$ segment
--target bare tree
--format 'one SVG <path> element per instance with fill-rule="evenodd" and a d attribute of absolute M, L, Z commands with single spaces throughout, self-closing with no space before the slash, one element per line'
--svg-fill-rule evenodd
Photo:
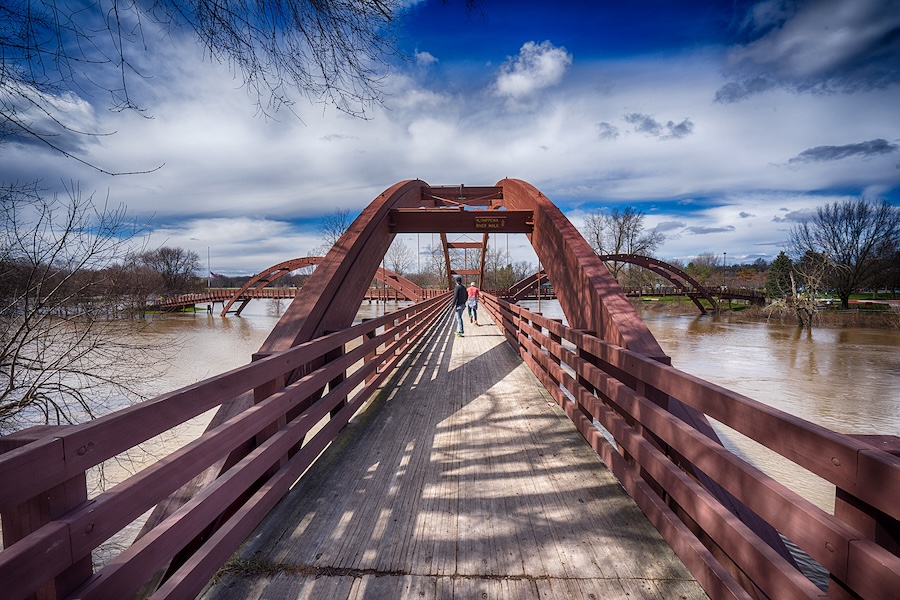
<path fill-rule="evenodd" d="M 323 216 L 317 227 L 317 231 L 320 237 L 321 241 L 320 245 L 311 250 L 311 255 L 325 255 L 337 242 L 352 222 L 349 209 L 336 209 Z"/>
<path fill-rule="evenodd" d="M 874 282 L 878 273 L 881 258 L 892 254 L 900 245 L 900 208 L 892 206 L 885 200 L 875 201 L 857 199 L 836 202 L 817 208 L 815 217 L 792 228 L 789 238 L 789 246 L 795 257 L 804 257 L 810 253 L 821 256 L 831 267 L 827 276 L 827 284 L 835 290 L 844 309 L 849 308 L 849 297 L 855 289 Z"/>
<path fill-rule="evenodd" d="M 408 246 L 400 238 L 395 238 L 385 256 L 385 261 L 388 269 L 400 275 L 405 275 L 412 266 L 414 259 L 414 255 Z"/>
<path fill-rule="evenodd" d="M 424 249 L 429 258 L 426 268 L 429 274 L 427 285 L 432 288 L 446 288 L 448 279 L 446 269 L 446 262 L 442 246 L 430 244 Z"/>
<path fill-rule="evenodd" d="M 98 206 L 72 189 L 70 200 L 44 199 L 36 186 L 26 187 L 0 189 L 2 232 L 0 239 L 0 408 L 0 434 L 33 424 L 78 422 L 96 416 L 115 403 L 138 398 L 133 386 L 138 375 L 127 360 L 137 351 L 152 353 L 133 336 L 123 335 L 124 320 L 114 319 L 120 307 L 117 296 L 110 295 L 108 269 L 128 248 L 138 230 L 127 220 L 124 209 Z"/>
<path fill-rule="evenodd" d="M 160 275 L 164 286 L 161 292 L 166 295 L 176 294 L 194 291 L 197 286 L 196 275 L 201 268 L 200 257 L 196 252 L 178 247 L 170 247 L 164 246 L 154 250 L 145 252 L 139 255 L 138 259 L 142 264 Z"/>
<path fill-rule="evenodd" d="M 598 255 L 621 254 L 633 254 L 650 256 L 665 242 L 665 235 L 655 229 L 645 230 L 644 225 L 645 216 L 638 208 L 628 207 L 622 210 L 615 208 L 608 212 L 595 211 L 588 214 L 585 220 L 584 233 L 585 238 Z M 606 265 L 617 279 L 627 263 L 611 261 Z"/>
<path fill-rule="evenodd" d="M 239 0 L 151 0 L 147 2 L 100 1 L 81 3 L 21 0 L 0 3 L 0 137 L 8 136 L 30 143 L 38 142 L 101 171 L 78 154 L 79 136 L 104 134 L 83 131 L 71 121 L 66 123 L 66 108 L 90 96 L 108 97 L 111 110 L 145 111 L 140 90 L 154 73 L 146 71 L 147 58 L 169 37 L 184 31 L 197 40 L 210 60 L 227 64 L 256 100 L 263 113 L 294 105 L 294 96 L 331 105 L 351 115 L 365 117 L 373 106 L 383 103 L 382 84 L 397 51 L 397 26 L 410 5 L 403 0 L 329 0 L 320 2 L 265 0 L 246 2 Z M 464 0 L 468 9 L 474 9 L 478 0 Z"/>
<path fill-rule="evenodd" d="M 517 280 L 513 279 L 512 269 L 510 265 L 509 255 L 507 251 L 496 247 L 489 247 L 486 254 L 485 261 L 485 279 L 482 285 L 483 289 L 494 290 L 506 290 Z"/>
<path fill-rule="evenodd" d="M 396 54 L 396 23 L 404 8 L 399 0 L 330 0 L 326 2 L 207 0 L 186 3 L 176 0 L 155 0 L 148 3 L 95 2 L 86 4 L 27 1 L 0 4 L 0 110 L 6 134 L 38 141 L 73 157 L 55 135 L 77 136 L 78 130 L 63 123 L 66 91 L 87 95 L 98 89 L 110 97 L 112 109 L 142 110 L 141 101 L 135 97 L 134 84 L 153 74 L 140 71 L 146 54 L 166 35 L 185 30 L 193 34 L 212 60 L 227 63 L 250 91 L 258 95 L 260 107 L 270 111 L 292 103 L 292 91 L 313 101 L 329 103 L 350 114 L 363 116 L 370 107 L 381 101 L 380 84 L 391 56 Z"/>

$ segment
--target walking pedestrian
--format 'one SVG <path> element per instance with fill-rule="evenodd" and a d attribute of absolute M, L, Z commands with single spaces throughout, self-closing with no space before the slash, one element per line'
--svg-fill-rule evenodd
<path fill-rule="evenodd" d="M 467 291 L 463 284 L 461 275 L 454 276 L 456 284 L 454 291 L 454 308 L 456 313 L 457 325 L 458 326 L 456 336 L 461 338 L 464 334 L 464 330 L 462 314 L 464 309 L 465 309 L 468 297 Z"/>
<path fill-rule="evenodd" d="M 480 294 L 480 290 L 476 286 L 472 281 L 467 289 L 467 294 L 468 298 L 466 304 L 470 322 L 477 326 L 479 325 L 477 319 L 477 311 Z"/>

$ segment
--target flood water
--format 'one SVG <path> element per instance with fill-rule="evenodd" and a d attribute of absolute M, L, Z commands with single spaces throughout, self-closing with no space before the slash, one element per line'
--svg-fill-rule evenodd
<path fill-rule="evenodd" d="M 645 322 L 677 368 L 829 429 L 846 434 L 872 434 L 900 436 L 900 331 L 892 329 L 846 328 L 819 328 L 802 330 L 792 325 L 728 320 L 721 317 L 645 316 Z M 828 512 L 833 512 L 834 486 L 740 435 L 720 426 L 718 430 L 726 445 L 768 474 Z"/>

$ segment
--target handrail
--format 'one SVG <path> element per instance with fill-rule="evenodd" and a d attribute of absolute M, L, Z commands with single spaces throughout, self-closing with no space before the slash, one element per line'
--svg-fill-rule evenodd
<path fill-rule="evenodd" d="M 674 416 L 647 396 L 657 391 L 690 406 L 789 459 L 893 519 L 900 519 L 900 459 L 855 439 L 808 422 L 728 390 L 505 301 L 485 294 L 483 302 L 510 342 L 686 563 L 693 562 L 695 576 L 704 569 L 718 572 L 701 584 L 716 587 L 724 571 L 691 530 L 698 527 L 752 583 L 770 597 L 787 598 L 818 597 L 823 593 L 735 517 L 680 466 L 688 463 L 706 474 L 824 566 L 836 580 L 864 598 L 893 598 L 900 587 L 900 559 L 838 518 L 823 511 Z M 614 447 L 593 424 L 595 419 L 616 439 Z M 723 597 L 741 597 L 735 590 L 721 590 Z M 631 388 L 620 380 L 623 376 L 639 382 Z"/>
<path fill-rule="evenodd" d="M 249 440 L 257 439 L 255 449 L 208 487 L 93 576 L 74 598 L 127 597 L 223 514 L 227 531 L 252 529 L 299 476 L 391 372 L 406 350 L 447 308 L 447 294 L 322 337 L 204 381 L 78 426 L 66 427 L 48 439 L 42 439 L 0 455 L 0 509 L 6 513 L 37 494 L 65 482 L 68 478 L 234 397 L 296 372 L 300 367 L 339 355 L 161 460 L 0 551 L 0 581 L 4 581 L 4 597 L 15 598 L 29 596 L 175 490 Z M 197 581 L 201 587 L 244 538 L 232 534 L 217 536 L 214 545 L 201 547 L 200 556 L 214 555 L 219 562 L 207 560 L 193 573 L 170 579 L 179 597 L 198 592 Z M 329 391 L 290 422 L 284 422 L 289 411 L 327 386 Z M 331 413 L 331 419 L 312 439 L 303 441 L 310 429 Z M 248 496 L 256 499 L 238 506 L 234 516 L 229 508 Z M 282 420 L 274 435 L 262 440 L 268 428 Z M 361 343 L 345 353 L 346 344 L 359 338 Z M 345 378 L 341 376 L 354 366 L 359 367 Z M 276 473 L 259 485 L 274 468 Z"/>

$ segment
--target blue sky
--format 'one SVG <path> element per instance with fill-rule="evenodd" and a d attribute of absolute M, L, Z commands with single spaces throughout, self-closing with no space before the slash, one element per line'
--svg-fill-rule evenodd
<path fill-rule="evenodd" d="M 151 221 L 150 246 L 177 245 L 195 250 L 216 273 L 243 274 L 310 252 L 317 244 L 315 225 L 322 214 L 339 207 L 358 212 L 385 188 L 400 180 L 418 178 L 432 184 L 490 185 L 507 176 L 528 180 L 564 210 L 578 227 L 588 212 L 633 205 L 647 214 L 645 225 L 667 234 L 658 257 L 687 261 L 701 253 L 727 254 L 729 263 L 774 258 L 783 247 L 789 228 L 824 203 L 861 196 L 900 201 L 900 0 L 797 0 L 693 2 L 638 1 L 549 3 L 484 0 L 477 12 L 467 12 L 461 0 L 429 0 L 408 5 L 400 33 L 400 48 L 409 60 L 397 60 L 384 81 L 385 102 L 361 120 L 304 100 L 268 119 L 258 114 L 253 101 L 225 65 L 209 62 L 191 39 L 151 35 L 141 67 L 154 78 L 134 84 L 147 113 L 108 111 L 107 98 L 77 94 L 57 99 L 70 121 L 88 130 L 116 132 L 110 136 L 76 142 L 80 155 L 110 171 L 161 168 L 149 174 L 110 177 L 34 145 L 6 144 L 0 155 L 0 180 L 40 179 L 51 189 L 78 182 L 83 193 L 127 205 L 130 215 Z M 521 235 L 507 241 L 514 260 L 536 261 Z M 406 245 L 422 251 L 430 239 L 409 237 Z"/>

